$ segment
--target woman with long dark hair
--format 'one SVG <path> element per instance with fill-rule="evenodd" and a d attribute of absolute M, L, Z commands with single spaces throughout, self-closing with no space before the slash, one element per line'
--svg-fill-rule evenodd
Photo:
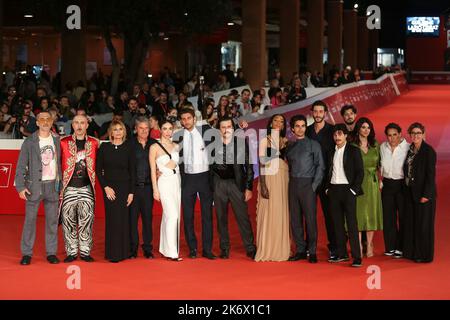
<path fill-rule="evenodd" d="M 285 117 L 281 114 L 275 114 L 270 119 L 267 126 L 267 137 L 261 140 L 259 147 L 260 170 L 258 191 L 257 210 L 257 251 L 255 261 L 287 261 L 289 257 L 290 253 L 288 191 L 289 169 L 285 160 L 287 143 L 286 133 L 287 127 Z"/>
<path fill-rule="evenodd" d="M 405 204 L 404 231 L 404 249 L 403 256 L 418 263 L 428 263 L 433 261 L 434 255 L 434 230 L 436 203 L 436 152 L 429 144 L 424 141 L 425 127 L 420 123 L 415 122 L 409 126 L 408 131 L 411 137 L 411 145 L 404 166 L 404 172 L 406 188 L 405 195 L 406 200 Z"/>
<path fill-rule="evenodd" d="M 161 201 L 163 211 L 160 232 L 160 241 L 159 252 L 168 259 L 174 261 L 182 261 L 179 252 L 181 201 L 181 180 L 178 162 L 179 162 L 179 152 L 178 145 L 172 141 L 173 131 L 174 128 L 172 122 L 168 120 L 162 120 L 160 124 L 161 128 L 161 140 L 151 146 L 149 157 L 153 190 L 153 196 L 156 201 Z M 157 168 L 162 175 L 157 179 Z"/>
<path fill-rule="evenodd" d="M 218 117 L 218 118 L 231 117 L 232 117 L 230 109 L 230 104 L 228 96 L 224 95 L 220 97 L 219 102 L 216 108 L 217 109 Z"/>
<path fill-rule="evenodd" d="M 379 179 L 380 157 L 380 152 L 378 143 L 375 138 L 375 133 L 373 124 L 368 118 L 362 117 L 356 122 L 355 129 L 354 144 L 360 149 L 364 165 L 364 179 L 362 184 L 363 194 L 357 198 L 357 218 L 360 242 L 362 253 L 361 234 L 362 230 L 367 232 L 367 257 L 372 257 L 374 254 L 374 245 L 373 243 L 374 231 L 382 230 L 383 226 L 383 216 L 380 187 Z"/>

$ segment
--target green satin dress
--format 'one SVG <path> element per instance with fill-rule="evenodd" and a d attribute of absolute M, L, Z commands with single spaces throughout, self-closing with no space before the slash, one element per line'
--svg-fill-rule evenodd
<path fill-rule="evenodd" d="M 379 146 L 377 143 L 375 147 L 370 147 L 366 155 L 362 150 L 361 150 L 364 166 L 364 179 L 362 185 L 363 195 L 357 197 L 357 213 L 358 231 L 374 231 L 383 229 L 383 215 L 381 197 L 381 192 L 379 188 L 379 181 L 377 171 L 380 161 L 380 155 Z"/>

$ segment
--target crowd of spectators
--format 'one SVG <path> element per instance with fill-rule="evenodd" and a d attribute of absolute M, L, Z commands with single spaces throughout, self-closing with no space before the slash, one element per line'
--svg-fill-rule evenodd
<path fill-rule="evenodd" d="M 158 79 L 152 78 L 141 84 L 134 84 L 128 92 L 124 74 L 120 75 L 117 94 L 110 95 L 111 77 L 104 75 L 100 69 L 88 82 L 80 81 L 74 84 L 68 83 L 61 90 L 61 77 L 59 72 L 53 79 L 43 70 L 37 78 L 31 66 L 27 66 L 26 71 L 16 72 L 10 69 L 5 69 L 0 94 L 0 138 L 23 138 L 31 135 L 37 128 L 35 116 L 43 110 L 49 110 L 54 119 L 54 132 L 61 135 L 70 134 L 70 120 L 78 113 L 87 113 L 90 122 L 89 134 L 102 139 L 107 139 L 107 126 L 113 118 L 123 120 L 130 131 L 137 116 L 144 115 L 152 119 L 153 136 L 158 137 L 158 122 L 164 118 L 169 118 L 179 126 L 177 115 L 182 108 L 193 108 L 197 115 L 197 120 L 215 126 L 220 117 L 228 116 L 236 119 L 250 114 L 259 115 L 270 109 L 297 102 L 308 98 L 305 88 L 334 87 L 353 82 L 363 80 L 360 70 L 347 67 L 342 71 L 332 68 L 325 77 L 319 72 L 294 72 L 290 79 L 285 79 L 278 68 L 270 75 L 268 86 L 249 89 L 242 69 L 238 69 L 236 74 L 228 64 L 225 69 L 219 72 L 216 67 L 206 68 L 194 74 L 184 82 L 179 73 L 173 72 L 167 67 L 162 70 Z M 396 69 L 380 68 L 375 71 L 376 76 L 388 72 L 392 72 Z M 218 99 L 214 100 L 214 92 L 228 92 Z M 196 104 L 189 102 L 189 97 L 198 97 Z"/>

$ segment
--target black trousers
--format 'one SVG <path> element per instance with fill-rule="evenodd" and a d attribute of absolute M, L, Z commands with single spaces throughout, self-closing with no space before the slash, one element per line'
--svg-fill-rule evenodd
<path fill-rule="evenodd" d="M 296 251 L 303 254 L 308 248 L 310 255 L 316 255 L 317 243 L 317 220 L 316 195 L 312 188 L 313 178 L 301 178 L 289 177 L 289 208 L 291 224 L 291 231 L 296 247 Z M 305 222 L 308 244 L 305 240 L 305 231 L 304 224 Z"/>
<path fill-rule="evenodd" d="M 327 235 L 328 243 L 328 248 L 331 254 L 335 254 L 337 249 L 336 244 L 336 237 L 334 229 L 333 221 L 330 210 L 329 202 L 329 198 L 325 191 L 325 187 L 323 183 L 317 191 L 320 201 L 324 217 Z"/>
<path fill-rule="evenodd" d="M 385 252 L 396 250 L 403 251 L 403 220 L 405 203 L 404 190 L 404 179 L 396 180 L 384 178 L 383 181 L 382 197 L 383 213 L 383 230 L 385 246 Z"/>
<path fill-rule="evenodd" d="M 218 224 L 218 228 L 220 240 L 220 248 L 223 250 L 230 250 L 230 242 L 228 226 L 228 205 L 230 202 L 237 222 L 239 231 L 245 248 L 247 252 L 257 251 L 254 242 L 254 237 L 249 217 L 247 201 L 245 203 L 245 195 L 238 187 L 233 179 L 225 180 L 216 176 L 214 179 L 214 203 L 216 210 Z"/>
<path fill-rule="evenodd" d="M 194 226 L 194 210 L 197 197 L 197 193 L 199 195 L 201 207 L 202 231 L 202 243 L 203 253 L 211 253 L 213 241 L 213 220 L 212 211 L 213 195 L 210 182 L 209 172 L 197 174 L 187 174 L 183 175 L 182 194 L 182 200 L 185 237 L 190 250 L 197 250 L 197 241 Z"/>
<path fill-rule="evenodd" d="M 143 240 L 142 249 L 146 252 L 151 252 L 153 248 L 152 243 L 152 218 L 153 198 L 153 194 L 151 185 L 146 185 L 142 186 L 136 186 L 135 190 L 134 199 L 131 205 L 130 214 L 130 240 L 131 252 L 137 252 L 139 244 L 139 237 L 138 224 L 139 216 L 141 216 L 142 224 L 142 234 Z"/>
<path fill-rule="evenodd" d="M 357 197 L 350 191 L 349 185 L 332 185 L 328 191 L 328 195 L 330 200 L 330 209 L 336 236 L 337 254 L 339 257 L 343 257 L 347 256 L 347 245 L 345 225 L 347 225 L 348 238 L 350 243 L 352 257 L 355 259 L 360 259 L 361 257 L 359 238 L 356 214 L 356 201 Z"/>
<path fill-rule="evenodd" d="M 436 199 L 431 199 L 426 203 L 423 204 L 414 199 L 410 189 L 406 187 L 405 196 L 404 235 L 403 250 L 403 257 L 410 259 L 419 259 L 432 262 L 434 255 L 434 230 L 435 219 Z"/>

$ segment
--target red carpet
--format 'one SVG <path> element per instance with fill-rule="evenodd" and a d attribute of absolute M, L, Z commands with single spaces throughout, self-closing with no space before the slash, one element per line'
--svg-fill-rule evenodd
<path fill-rule="evenodd" d="M 140 257 L 136 260 L 130 260 L 117 264 L 111 264 L 102 259 L 104 251 L 104 220 L 98 219 L 95 223 L 95 238 L 93 255 L 97 262 L 90 264 L 79 262 L 73 263 L 81 267 L 81 290 L 68 290 L 66 284 L 68 276 L 66 264 L 50 265 L 45 261 L 44 232 L 44 220 L 39 217 L 34 259 L 29 267 L 20 267 L 20 240 L 23 216 L 0 216 L 0 299 L 450 299 L 450 258 L 448 247 L 450 243 L 450 219 L 447 213 L 450 205 L 448 194 L 450 187 L 450 86 L 428 86 L 413 86 L 411 91 L 391 104 L 366 115 L 375 122 L 378 139 L 384 140 L 383 128 L 390 121 L 398 122 L 405 130 L 410 123 L 417 121 L 424 123 L 427 129 L 427 139 L 438 151 L 437 183 L 439 195 L 437 208 L 435 262 L 431 264 L 417 264 L 404 260 L 394 260 L 382 255 L 384 249 L 381 232 L 376 237 L 375 247 L 376 257 L 363 260 L 364 267 L 359 269 L 350 268 L 348 264 L 332 265 L 325 261 L 327 257 L 323 219 L 319 213 L 319 264 L 311 265 L 306 262 L 257 263 L 246 258 L 233 216 L 230 214 L 230 231 L 232 247 L 230 260 L 186 259 L 179 263 L 167 261 L 156 255 L 157 259 L 147 260 Z M 381 267 L 381 290 L 369 290 L 367 286 L 367 268 L 370 264 Z M 154 218 L 154 245 L 157 253 L 159 233 L 160 216 Z M 60 237 L 58 256 L 64 258 L 63 242 Z M 251 212 L 253 225 L 255 229 L 255 209 L 253 200 Z M 218 240 L 215 232 L 214 250 L 218 254 Z M 182 238 L 182 253 L 187 254 L 186 244 Z M 200 230 L 200 220 L 198 216 L 196 230 Z"/>

